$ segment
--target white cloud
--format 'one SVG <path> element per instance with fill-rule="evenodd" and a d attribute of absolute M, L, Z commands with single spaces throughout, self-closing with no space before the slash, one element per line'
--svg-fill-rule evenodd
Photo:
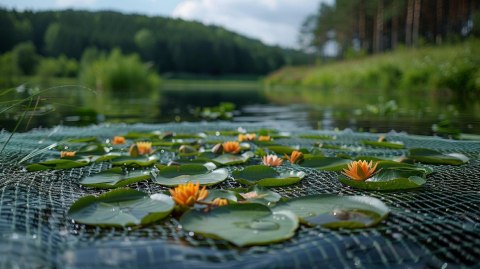
<path fill-rule="evenodd" d="M 208 24 L 220 25 L 226 28 L 251 37 L 257 38 L 268 44 L 280 45 L 286 47 L 297 47 L 297 40 L 300 27 L 302 22 L 307 16 L 316 12 L 321 0 L 217 0 L 186 0 L 177 5 L 171 16 L 189 20 L 196 20 Z"/>
<path fill-rule="evenodd" d="M 94 3 L 95 5 L 96 0 L 56 0 L 55 3 L 56 6 L 61 8 L 74 7 L 85 7 L 92 6 Z"/>

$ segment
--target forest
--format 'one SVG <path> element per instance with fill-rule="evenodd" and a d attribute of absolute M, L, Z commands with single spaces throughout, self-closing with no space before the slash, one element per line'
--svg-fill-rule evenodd
<path fill-rule="evenodd" d="M 63 11 L 19 12 L 12 10 L 0 9 L 0 40 L 0 54 L 27 48 L 30 54 L 58 59 L 60 56 L 73 70 L 86 51 L 95 50 L 107 54 L 115 48 L 126 54 L 138 53 L 142 61 L 150 64 L 157 73 L 182 73 L 212 75 L 224 75 L 237 74 L 260 75 L 265 74 L 285 65 L 303 64 L 309 61 L 308 55 L 298 51 L 265 45 L 259 41 L 245 37 L 217 26 L 207 26 L 200 23 L 168 18 L 105 11 L 95 12 L 67 10 Z M 22 72 L 25 76 L 34 72 L 39 61 L 26 56 L 25 61 L 31 60 L 29 66 Z"/>
<path fill-rule="evenodd" d="M 327 43 L 332 41 L 338 44 L 340 57 L 351 57 L 357 55 L 373 54 L 395 49 L 401 47 L 419 47 L 427 44 L 436 45 L 458 42 L 472 36 L 480 36 L 480 1 L 473 0 L 363 0 L 336 0 L 333 4 L 322 3 L 317 12 L 306 19 L 302 27 L 301 39 L 304 46 L 322 50 Z"/>

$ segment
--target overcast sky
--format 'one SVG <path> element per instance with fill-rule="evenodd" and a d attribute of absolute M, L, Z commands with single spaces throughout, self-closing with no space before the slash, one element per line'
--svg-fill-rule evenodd
<path fill-rule="evenodd" d="M 182 18 L 188 20 L 194 20 L 209 24 L 215 24 L 250 37 L 257 38 L 268 44 L 279 45 L 285 47 L 297 47 L 299 27 L 306 16 L 315 13 L 321 1 L 332 2 L 332 0 L 137 0 L 133 1 L 129 0 L 0 0 L 0 6 L 24 10 L 64 9 L 69 8 L 95 10 L 115 10 L 127 13 L 139 13 L 153 16 L 157 15 Z"/>

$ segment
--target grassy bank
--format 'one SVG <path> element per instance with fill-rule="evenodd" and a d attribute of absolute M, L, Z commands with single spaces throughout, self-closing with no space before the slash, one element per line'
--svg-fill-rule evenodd
<path fill-rule="evenodd" d="M 346 89 L 380 89 L 403 90 L 428 89 L 439 90 L 448 89 L 463 95 L 471 93 L 480 94 L 480 40 L 471 40 L 462 44 L 448 45 L 437 47 L 427 47 L 416 49 L 401 49 L 391 52 L 373 56 L 314 66 L 294 67 L 286 67 L 269 75 L 265 80 L 268 85 L 314 86 L 327 89 L 339 88 Z"/>

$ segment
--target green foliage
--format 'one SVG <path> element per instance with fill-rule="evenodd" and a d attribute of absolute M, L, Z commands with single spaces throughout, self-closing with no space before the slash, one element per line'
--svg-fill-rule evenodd
<path fill-rule="evenodd" d="M 250 39 L 216 26 L 208 26 L 195 22 L 159 17 L 151 17 L 140 15 L 127 15 L 111 11 L 93 12 L 67 10 L 63 11 L 19 12 L 0 10 L 0 41 L 0 53 L 4 53 L 12 49 L 14 45 L 20 42 L 29 40 L 33 42 L 42 56 L 57 57 L 63 54 L 69 58 L 80 59 L 86 48 L 96 47 L 101 50 L 110 51 L 117 47 L 127 54 L 138 52 L 144 62 L 151 62 L 156 71 L 180 74 L 191 73 L 206 75 L 233 75 L 238 74 L 253 75 L 266 74 L 286 64 L 308 63 L 312 60 L 305 53 L 295 50 L 286 50 L 278 47 L 268 46 L 257 40 Z"/>
<path fill-rule="evenodd" d="M 159 86 L 160 80 L 159 76 L 154 72 L 148 66 L 141 62 L 137 54 L 123 55 L 119 49 L 114 49 L 108 56 L 100 58 L 91 62 L 90 64 L 82 65 L 79 76 L 82 83 L 98 90 L 116 91 L 129 90 L 134 90 L 138 92 L 146 92 L 154 90 Z"/>
<path fill-rule="evenodd" d="M 473 39 L 462 44 L 436 47 L 427 47 L 419 49 L 402 49 L 392 52 L 361 59 L 348 60 L 307 68 L 297 68 L 291 67 L 283 69 L 270 75 L 265 82 L 271 85 L 286 85 L 317 86 L 326 89 L 372 89 L 399 90 L 411 90 L 424 89 L 437 90 L 448 89 L 461 96 L 467 96 L 480 93 L 480 40 Z"/>
<path fill-rule="evenodd" d="M 38 56 L 36 52 L 36 49 L 32 42 L 24 42 L 26 43 L 21 43 L 16 46 L 13 50 L 14 63 L 16 64 L 23 75 L 32 75 L 38 62 Z"/>

